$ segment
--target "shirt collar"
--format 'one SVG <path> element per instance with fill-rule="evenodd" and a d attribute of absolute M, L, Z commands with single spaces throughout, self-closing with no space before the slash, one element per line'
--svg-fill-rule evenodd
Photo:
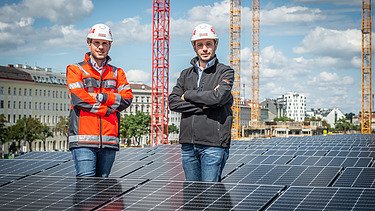
<path fill-rule="evenodd" d="M 90 53 L 90 57 L 89 61 L 93 68 L 100 73 L 101 73 L 104 66 L 111 60 L 109 56 L 107 56 L 107 57 L 103 62 L 101 66 L 98 66 L 97 62 L 95 60 Z"/>
<path fill-rule="evenodd" d="M 205 69 L 209 68 L 214 65 L 215 61 L 215 58 L 213 58 L 208 62 L 207 63 Z M 197 68 L 201 71 L 204 71 L 200 68 L 199 61 L 198 59 L 195 65 L 196 65 Z"/>

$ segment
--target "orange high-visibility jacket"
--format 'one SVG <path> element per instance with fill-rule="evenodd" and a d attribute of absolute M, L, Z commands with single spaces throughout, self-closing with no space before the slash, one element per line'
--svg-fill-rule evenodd
<path fill-rule="evenodd" d="M 71 103 L 70 109 L 69 130 L 69 148 L 84 147 L 107 148 L 119 149 L 120 116 L 120 112 L 130 106 L 133 96 L 132 91 L 126 77 L 124 70 L 108 64 L 103 67 L 101 74 L 93 68 L 90 62 L 90 53 L 86 53 L 84 61 L 77 64 L 68 65 L 66 73 L 67 81 L 67 86 Z M 91 96 L 90 93 L 102 94 L 102 99 L 97 99 Z"/>

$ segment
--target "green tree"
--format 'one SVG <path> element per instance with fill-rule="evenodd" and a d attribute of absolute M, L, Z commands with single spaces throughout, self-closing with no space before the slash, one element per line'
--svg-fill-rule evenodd
<path fill-rule="evenodd" d="M 127 145 L 130 146 L 131 144 L 131 139 L 134 138 L 137 143 L 138 147 L 140 144 L 140 139 L 142 136 L 150 133 L 150 123 L 151 119 L 150 116 L 138 111 L 134 114 L 126 115 L 126 117 L 121 119 L 120 128 L 121 137 L 125 138 L 127 142 Z"/>
<path fill-rule="evenodd" d="M 55 127 L 55 131 L 66 137 L 68 137 L 69 133 L 69 119 L 68 117 L 64 117 L 60 116 L 59 119 L 59 120 Z"/>
<path fill-rule="evenodd" d="M 179 132 L 179 128 L 174 124 L 170 125 L 168 127 L 168 133 L 171 134 L 178 134 Z"/>
<path fill-rule="evenodd" d="M 274 118 L 275 123 L 276 122 L 281 122 L 279 121 L 284 122 L 293 122 L 294 120 L 285 116 L 281 117 L 278 117 Z"/>
<path fill-rule="evenodd" d="M 345 117 L 341 118 L 335 123 L 335 130 L 337 131 L 341 131 L 345 133 L 352 128 L 351 124 L 347 121 Z"/>
<path fill-rule="evenodd" d="M 7 121 L 4 114 L 0 114 L 0 145 L 1 143 L 0 159 L 3 158 L 3 144 L 4 144 L 9 141 L 8 133 L 8 129 L 5 124 Z"/>
<path fill-rule="evenodd" d="M 350 123 L 353 123 L 353 118 L 355 115 L 355 114 L 351 112 L 352 113 L 346 113 L 345 116 L 346 119 L 349 120 Z"/>
<path fill-rule="evenodd" d="M 49 137 L 54 137 L 53 134 L 53 133 L 50 127 L 45 124 L 42 124 L 41 129 L 39 136 L 39 139 L 41 139 L 43 143 L 44 151 L 46 151 L 46 139 Z"/>
<path fill-rule="evenodd" d="M 16 153 L 20 151 L 21 145 L 21 141 L 24 140 L 25 136 L 24 134 L 25 130 L 25 126 L 20 123 L 18 123 L 21 120 L 18 120 L 16 124 L 12 125 L 13 126 L 8 127 L 8 136 L 10 140 L 13 140 L 13 142 L 9 147 L 9 151 L 12 153 Z"/>
<path fill-rule="evenodd" d="M 43 127 L 43 124 L 37 119 L 30 117 L 22 117 L 24 118 L 18 120 L 14 126 L 15 126 L 15 131 L 13 132 L 17 132 L 21 135 L 12 134 L 14 138 L 19 141 L 18 147 L 18 151 L 20 148 L 20 138 L 24 140 L 28 143 L 30 151 L 32 151 L 32 143 L 36 140 L 40 139 L 40 135 L 42 131 Z"/>

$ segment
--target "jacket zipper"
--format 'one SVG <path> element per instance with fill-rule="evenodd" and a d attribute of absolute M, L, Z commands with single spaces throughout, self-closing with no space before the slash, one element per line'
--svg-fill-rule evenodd
<path fill-rule="evenodd" d="M 99 132 L 99 137 L 100 143 L 99 148 L 103 148 L 102 137 L 102 118 L 103 117 L 99 116 L 99 127 L 100 125 Z M 99 80 L 100 84 L 99 86 L 100 90 L 100 94 L 102 91 L 102 76 L 105 70 L 104 71 L 104 67 L 100 75 L 100 82 Z"/>
<path fill-rule="evenodd" d="M 194 119 L 195 115 L 193 115 L 192 118 L 192 123 L 191 123 L 192 125 L 191 129 L 192 127 L 192 131 L 191 135 L 192 135 L 191 139 L 191 143 L 194 144 Z"/>

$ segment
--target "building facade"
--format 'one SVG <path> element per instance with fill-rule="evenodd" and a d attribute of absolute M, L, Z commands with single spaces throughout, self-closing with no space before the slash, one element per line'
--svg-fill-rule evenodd
<path fill-rule="evenodd" d="M 60 118 L 69 116 L 70 105 L 66 83 L 66 78 L 65 73 L 60 73 L 52 72 L 51 69 L 41 68 L 24 65 L 10 65 L 6 66 L 0 66 L 0 114 L 4 114 L 7 121 L 6 126 L 10 126 L 14 124 L 20 119 L 24 117 L 30 117 L 35 118 L 46 124 L 52 129 L 54 129 Z M 134 97 L 131 106 L 121 113 L 124 116 L 130 114 L 134 114 L 138 111 L 143 112 L 147 114 L 151 114 L 151 87 L 142 83 L 136 83 L 130 82 Z M 46 151 L 63 151 L 68 150 L 67 138 L 58 133 L 54 133 L 54 137 L 46 139 Z M 33 141 L 32 151 L 44 151 L 44 145 L 42 141 Z M 0 153 L 4 154 L 8 153 L 9 143 L 0 147 Z M 149 138 L 148 134 L 141 140 L 145 144 Z M 30 151 L 26 143 L 21 151 Z"/>
<path fill-rule="evenodd" d="M 306 97 L 302 94 L 297 93 L 293 92 L 288 92 L 277 99 L 278 101 L 279 102 L 283 104 L 285 108 L 285 116 L 292 119 L 297 122 L 301 122 L 304 121 L 305 117 L 306 109 Z"/>
<path fill-rule="evenodd" d="M 69 110 L 69 101 L 67 93 L 65 75 L 61 73 L 54 73 L 49 69 L 37 68 L 24 65 L 11 65 L 7 66 L 0 66 L 0 114 L 4 115 L 7 121 L 6 127 L 14 124 L 20 119 L 24 117 L 31 117 L 37 119 L 42 123 L 50 127 L 51 129 L 55 127 L 60 117 L 64 117 L 68 116 Z M 53 138 L 48 138 L 47 142 L 50 150 L 64 150 L 67 148 L 66 137 L 63 137 L 56 133 Z M 32 150 L 41 150 L 43 144 L 36 142 L 33 143 Z M 7 146 L 2 146 L 4 153 L 7 153 Z M 25 151 L 29 151 L 25 145 L 21 150 Z"/>

